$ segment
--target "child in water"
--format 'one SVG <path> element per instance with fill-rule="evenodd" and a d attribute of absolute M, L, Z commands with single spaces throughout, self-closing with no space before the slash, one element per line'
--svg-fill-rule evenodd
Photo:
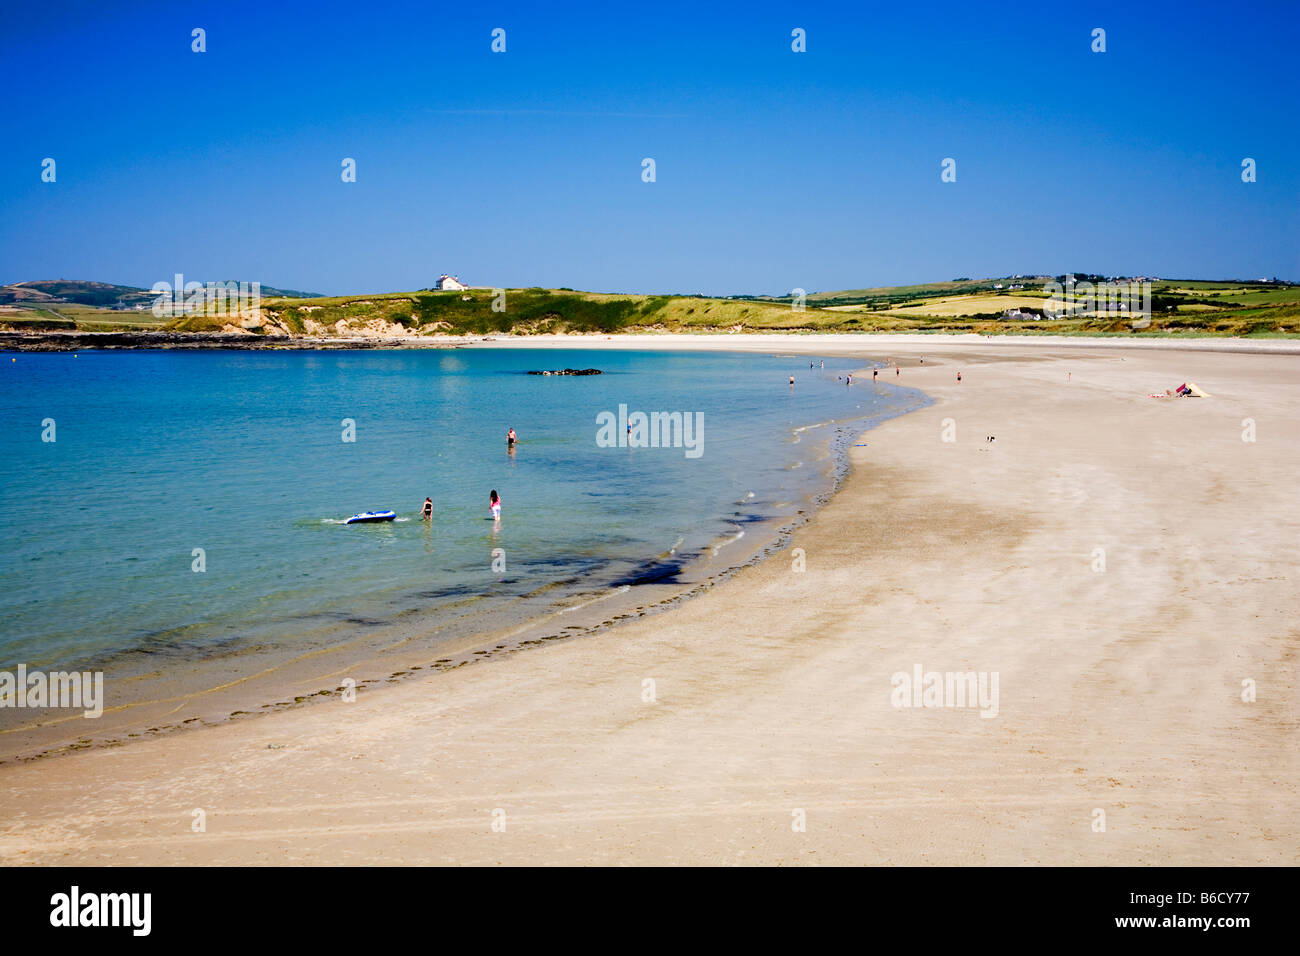
<path fill-rule="evenodd" d="M 499 520 L 501 515 L 501 501 L 496 490 L 494 488 L 490 494 L 490 515 L 495 520 Z"/>

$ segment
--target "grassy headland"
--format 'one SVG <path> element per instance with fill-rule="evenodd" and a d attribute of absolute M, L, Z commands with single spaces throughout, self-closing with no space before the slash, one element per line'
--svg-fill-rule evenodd
<path fill-rule="evenodd" d="M 800 310 L 789 297 L 752 296 L 723 298 L 683 295 L 627 295 L 535 288 L 506 290 L 503 312 L 495 290 L 423 291 L 331 297 L 263 295 L 259 313 L 240 316 L 195 314 L 179 318 L 156 319 L 149 311 L 123 311 L 84 303 L 14 302 L 0 309 L 0 325 L 15 329 L 76 329 L 82 331 L 246 332 L 251 334 L 332 337 L 641 332 L 843 332 L 1031 334 L 1131 336 L 1290 336 L 1300 334 L 1300 285 L 1277 281 L 1160 280 L 1152 283 L 1150 322 L 1136 322 L 1127 314 L 1086 313 L 1054 319 L 1041 315 L 1049 297 L 1043 286 L 1051 277 L 1013 277 L 1001 279 L 964 279 L 920 285 L 811 293 Z"/>

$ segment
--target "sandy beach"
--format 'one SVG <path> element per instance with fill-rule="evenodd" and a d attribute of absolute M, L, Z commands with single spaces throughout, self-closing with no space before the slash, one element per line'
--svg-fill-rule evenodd
<path fill-rule="evenodd" d="M 6 864 L 943 864 L 1293 865 L 1300 861 L 1296 544 L 1300 539 L 1300 363 L 1294 344 L 1215 340 L 1137 349 L 1118 342 L 810 336 L 563 337 L 558 345 L 745 349 L 897 360 L 881 379 L 925 390 L 936 403 L 867 432 L 851 450 L 852 472 L 839 493 L 776 554 L 668 612 L 433 675 L 265 716 L 0 768 L 0 861 Z M 924 671 L 996 674 L 997 706 L 897 706 L 896 675 Z M 1149 398 L 1190 379 L 1210 398 Z M 495 344 L 546 346 L 515 337 Z"/>

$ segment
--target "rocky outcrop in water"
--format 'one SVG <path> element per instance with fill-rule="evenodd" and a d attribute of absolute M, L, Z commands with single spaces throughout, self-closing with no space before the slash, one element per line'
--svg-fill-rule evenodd
<path fill-rule="evenodd" d="M 596 375 L 603 374 L 601 370 L 593 368 L 585 369 L 571 369 L 567 368 L 558 370 L 530 370 L 527 374 L 548 376 L 555 375 L 568 375 L 577 376 Z"/>

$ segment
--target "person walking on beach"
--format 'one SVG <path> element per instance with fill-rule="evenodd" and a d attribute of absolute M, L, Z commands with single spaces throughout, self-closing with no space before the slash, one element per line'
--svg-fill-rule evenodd
<path fill-rule="evenodd" d="M 959 370 L 957 373 L 957 381 L 959 384 L 962 380 L 961 372 Z"/>
<path fill-rule="evenodd" d="M 493 520 L 499 520 L 501 515 L 501 500 L 497 492 L 494 488 L 490 494 L 490 515 Z"/>
<path fill-rule="evenodd" d="M 873 369 L 873 383 L 877 382 L 878 376 L 878 369 Z"/>
<path fill-rule="evenodd" d="M 851 386 L 852 382 L 852 374 L 850 373 L 846 375 L 846 386 Z"/>
<path fill-rule="evenodd" d="M 422 520 L 431 520 L 433 512 L 433 504 L 430 497 L 426 497 L 425 501 L 422 507 L 421 516 Z"/>

